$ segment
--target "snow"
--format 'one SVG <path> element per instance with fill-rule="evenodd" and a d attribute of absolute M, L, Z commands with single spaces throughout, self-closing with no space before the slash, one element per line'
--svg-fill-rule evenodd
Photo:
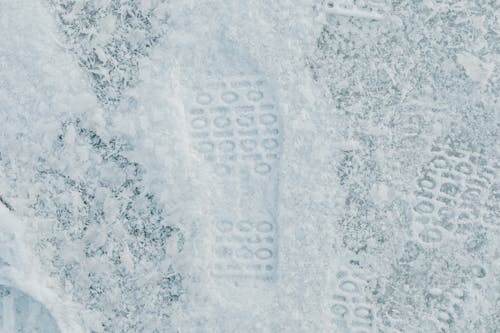
<path fill-rule="evenodd" d="M 349 0 L 208 1 L 162 0 L 0 0 L 0 289 L 0 332 L 313 332 L 372 333 L 497 332 L 500 326 L 500 147 L 498 10 L 493 2 Z"/>

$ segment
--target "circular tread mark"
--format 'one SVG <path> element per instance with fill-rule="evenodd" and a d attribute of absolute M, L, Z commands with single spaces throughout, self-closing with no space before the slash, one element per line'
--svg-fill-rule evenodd
<path fill-rule="evenodd" d="M 199 142 L 196 149 L 200 152 L 203 153 L 211 153 L 214 149 L 214 145 L 212 142 L 208 141 L 202 141 L 204 142 Z"/>
<path fill-rule="evenodd" d="M 261 123 L 262 124 L 266 125 L 270 125 L 276 123 L 277 121 L 277 116 L 273 114 L 267 113 L 262 115 L 261 115 L 259 119 Z"/>
<path fill-rule="evenodd" d="M 223 116 L 218 116 L 220 117 L 216 117 L 213 122 L 216 127 L 221 129 L 227 127 L 231 124 L 231 121 L 229 117 Z"/>
<path fill-rule="evenodd" d="M 207 105 L 211 103 L 213 99 L 210 94 L 205 93 L 201 93 L 197 95 L 196 100 L 199 104 L 203 105 Z"/>
<path fill-rule="evenodd" d="M 271 258 L 273 255 L 272 251 L 270 249 L 264 248 L 259 248 L 259 249 L 255 251 L 255 253 L 256 257 L 263 260 Z"/>
<path fill-rule="evenodd" d="M 208 124 L 208 120 L 206 118 L 198 117 L 196 118 L 194 118 L 191 122 L 191 126 L 195 129 L 201 129 L 205 128 Z"/>
<path fill-rule="evenodd" d="M 229 140 L 225 140 L 225 141 L 220 142 L 218 146 L 221 151 L 224 152 L 230 152 L 234 150 L 236 146 L 236 145 L 233 141 Z"/>
<path fill-rule="evenodd" d="M 240 141 L 241 148 L 246 152 L 250 152 L 254 150 L 257 146 L 257 142 L 254 140 L 250 139 L 246 139 Z"/>
<path fill-rule="evenodd" d="M 278 148 L 279 144 L 277 140 L 272 138 L 269 138 L 262 140 L 262 145 L 264 148 L 268 150 L 272 150 Z"/>
<path fill-rule="evenodd" d="M 262 175 L 265 174 L 269 173 L 271 171 L 271 167 L 269 164 L 265 163 L 258 163 L 255 167 L 255 172 Z"/>
<path fill-rule="evenodd" d="M 235 102 L 239 99 L 238 95 L 234 92 L 229 91 L 227 92 L 222 93 L 221 98 L 224 102 L 229 104 Z"/>
<path fill-rule="evenodd" d="M 267 233 L 272 231 L 273 230 L 273 226 L 272 223 L 266 221 L 262 221 L 258 223 L 256 227 L 257 231 L 264 233 Z"/>

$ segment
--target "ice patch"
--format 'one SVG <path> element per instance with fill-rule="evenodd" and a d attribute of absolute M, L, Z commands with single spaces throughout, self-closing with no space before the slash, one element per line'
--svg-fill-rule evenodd
<path fill-rule="evenodd" d="M 16 289 L 0 285 L 0 332 L 11 332 L 56 333 L 60 332 L 55 320 L 43 305 L 24 293 Z"/>
<path fill-rule="evenodd" d="M 468 53 L 459 53 L 457 56 L 457 60 L 459 64 L 463 66 L 467 74 L 473 81 L 485 84 L 494 71 L 495 65 L 491 63 L 484 63 L 477 57 L 472 54 Z"/>

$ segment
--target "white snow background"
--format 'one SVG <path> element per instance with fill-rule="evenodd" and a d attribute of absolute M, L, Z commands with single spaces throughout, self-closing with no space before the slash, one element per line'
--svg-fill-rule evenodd
<path fill-rule="evenodd" d="M 499 143 L 500 9 L 497 1 L 434 1 L 331 0 L 326 2 L 301 0 L 204 1 L 168 0 L 0 0 L 0 332 L 54 332 L 54 321 L 60 332 L 302 332 L 377 333 L 500 332 L 500 147 Z M 281 122 L 279 165 L 265 180 L 226 184 L 211 173 L 211 165 L 196 155 L 191 145 L 185 92 L 210 76 L 219 79 L 251 73 L 265 78 L 279 110 Z M 247 210 L 269 209 L 276 218 L 273 279 L 216 279 L 212 273 L 215 218 L 236 209 L 232 200 L 246 187 L 277 196 L 265 196 L 263 205 L 248 204 Z"/>

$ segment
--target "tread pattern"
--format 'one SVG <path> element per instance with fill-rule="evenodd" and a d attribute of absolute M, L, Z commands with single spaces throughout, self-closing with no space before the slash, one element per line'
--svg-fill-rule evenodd
<path fill-rule="evenodd" d="M 324 9 L 327 14 L 344 16 L 375 20 L 382 20 L 390 10 L 390 4 L 385 0 L 326 0 L 324 3 Z"/>
<path fill-rule="evenodd" d="M 375 332 L 375 310 L 373 306 L 365 296 L 365 289 L 369 279 L 370 279 L 365 272 L 345 266 L 336 273 L 336 280 L 335 293 L 332 297 L 332 301 L 330 309 L 334 325 L 336 328 L 336 332 L 348 333 L 352 332 L 359 333 L 371 333 Z"/>
<path fill-rule="evenodd" d="M 243 186 L 247 184 L 262 195 L 266 192 L 265 188 L 276 186 L 277 177 L 276 173 L 281 153 L 281 121 L 273 95 L 265 80 L 259 76 L 241 76 L 237 77 L 227 77 L 194 88 L 189 100 L 186 111 L 192 146 L 195 153 L 209 164 L 217 178 L 224 180 L 234 179 Z M 258 209 L 250 205 L 256 211 L 244 211 L 250 208 L 242 208 L 238 214 L 238 218 L 225 216 L 217 219 L 214 224 L 215 241 L 213 247 L 214 255 L 212 271 L 214 277 L 244 279 L 272 280 L 276 269 L 277 235 L 277 225 L 274 217 L 267 214 L 257 213 Z M 259 205 L 258 198 L 254 205 Z"/>
<path fill-rule="evenodd" d="M 489 161 L 482 147 L 459 147 L 449 138 L 435 144 L 432 149 L 433 157 L 429 164 L 424 168 L 422 176 L 417 181 L 417 189 L 413 208 L 420 226 L 418 236 L 421 241 L 429 244 L 442 242 L 444 232 L 462 234 L 472 227 L 481 225 L 486 228 L 498 228 L 500 217 L 500 183 L 498 177 L 500 166 L 497 162 Z"/>
<path fill-rule="evenodd" d="M 237 222 L 227 221 L 218 221 L 216 231 L 215 261 L 213 275 L 219 277 L 254 278 L 258 279 L 267 280 L 272 279 L 274 274 L 276 253 L 275 233 L 276 225 L 271 221 L 251 221 L 246 220 Z"/>
<path fill-rule="evenodd" d="M 202 88 L 197 88 L 193 101 L 188 111 L 188 118 L 194 149 L 208 161 L 214 165 L 214 170 L 217 175 L 224 176 L 234 175 L 238 172 L 248 172 L 254 175 L 267 175 L 274 169 L 278 160 L 281 143 L 279 139 L 280 135 L 279 120 L 275 104 L 272 100 L 264 80 L 257 77 L 240 77 L 214 83 Z"/>

